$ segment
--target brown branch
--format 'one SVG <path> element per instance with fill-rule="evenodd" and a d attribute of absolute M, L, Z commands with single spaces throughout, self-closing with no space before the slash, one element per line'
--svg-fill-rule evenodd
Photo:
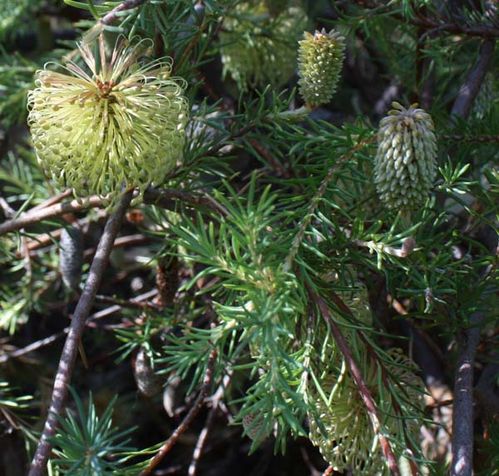
<path fill-rule="evenodd" d="M 294 260 L 298 252 L 305 235 L 306 231 L 321 200 L 327 190 L 328 185 L 333 179 L 337 171 L 344 163 L 348 161 L 360 150 L 371 143 L 375 140 L 375 136 L 370 136 L 370 137 L 361 141 L 340 157 L 329 169 L 326 175 L 321 182 L 317 191 L 310 201 L 306 214 L 300 225 L 298 230 L 294 238 L 289 252 L 285 259 L 284 266 L 284 270 L 287 271 L 291 269 Z"/>
<path fill-rule="evenodd" d="M 481 325 L 485 316 L 481 313 L 476 311 L 471 317 L 470 321 L 471 326 L 462 333 L 458 360 L 456 366 L 454 389 L 453 423 L 452 430 L 452 453 L 451 476 L 472 476 L 473 470 L 474 413 L 473 383 L 474 373 L 474 363 L 476 351 L 480 339 Z"/>
<path fill-rule="evenodd" d="M 200 194 L 187 192 L 175 189 L 158 189 L 148 188 L 144 194 L 144 203 L 156 205 L 162 208 L 173 210 L 175 208 L 176 202 L 182 202 L 195 207 L 205 207 L 210 209 L 213 211 L 226 215 L 229 213 L 208 194 Z"/>
<path fill-rule="evenodd" d="M 92 328 L 96 327 L 95 321 L 99 320 L 120 311 L 124 307 L 142 310 L 146 308 L 157 310 L 159 307 L 149 300 L 157 295 L 156 290 L 152 290 L 136 297 L 128 301 L 125 301 L 109 298 L 105 296 L 96 296 L 96 301 L 104 302 L 109 299 L 109 302 L 119 303 L 111 307 L 93 314 L 87 319 L 86 326 Z M 13 350 L 8 352 L 0 353 L 0 364 L 6 363 L 9 359 L 22 357 L 41 348 L 51 344 L 69 332 L 70 325 L 59 332 L 34 342 L 24 347 Z"/>
<path fill-rule="evenodd" d="M 332 466 L 328 466 L 329 467 L 323 472 L 322 476 L 332 476 L 334 473 L 334 468 Z"/>
<path fill-rule="evenodd" d="M 334 338 L 345 360 L 347 367 L 358 390 L 372 424 L 373 430 L 378 437 L 383 454 L 385 457 L 392 475 L 400 476 L 400 471 L 398 467 L 396 458 L 394 454 L 389 441 L 383 434 L 376 404 L 363 378 L 360 370 L 352 354 L 347 342 L 333 318 L 326 302 L 316 293 L 309 289 L 312 300 L 316 303 L 326 323 L 329 327 Z"/>
<path fill-rule="evenodd" d="M 21 357 L 50 344 L 54 342 L 65 335 L 69 330 L 69 326 L 62 331 L 39 340 L 32 343 L 24 347 L 8 352 L 0 354 L 0 364 L 6 363 L 9 359 Z"/>
<path fill-rule="evenodd" d="M 27 226 L 35 224 L 47 219 L 56 217 L 68 213 L 78 212 L 88 208 L 100 206 L 102 203 L 102 199 L 94 195 L 83 201 L 73 200 L 69 202 L 55 204 L 38 210 L 31 210 L 18 217 L 0 224 L 0 235 L 21 229 Z"/>
<path fill-rule="evenodd" d="M 186 416 L 172 434 L 159 449 L 157 454 L 150 460 L 148 465 L 140 474 L 140 476 L 146 476 L 151 474 L 153 470 L 157 467 L 166 455 L 176 443 L 181 435 L 186 431 L 203 406 L 206 397 L 212 382 L 213 372 L 217 354 L 216 350 L 214 348 L 210 354 L 201 390 L 193 405 Z"/>
<path fill-rule="evenodd" d="M 98 207 L 102 205 L 102 199 L 97 196 L 92 196 L 82 201 L 74 200 L 45 207 L 41 209 L 32 209 L 17 218 L 12 219 L 0 224 L 0 235 L 18 230 L 30 225 L 33 225 L 47 219 L 54 218 L 69 213 L 79 212 L 88 208 Z M 155 189 L 149 188 L 144 194 L 144 203 L 149 204 L 153 204 L 166 209 L 174 209 L 177 201 L 181 201 L 195 207 L 205 207 L 218 213 L 228 214 L 228 212 L 212 197 L 207 194 L 198 194 L 172 189 Z"/>
<path fill-rule="evenodd" d="M 127 191 L 122 197 L 116 209 L 108 219 L 99 243 L 98 248 L 90 269 L 87 281 L 74 313 L 64 347 L 61 356 L 54 384 L 51 403 L 40 440 L 31 464 L 29 476 L 41 476 L 45 474 L 47 462 L 50 455 L 52 445 L 49 439 L 54 436 L 59 418 L 63 411 L 70 381 L 76 358 L 79 343 L 91 308 L 104 273 L 112 246 L 121 226 L 122 221 L 133 195 L 132 191 Z"/>
<path fill-rule="evenodd" d="M 464 34 L 468 36 L 472 36 L 490 39 L 499 38 L 499 29 L 492 26 L 481 25 L 477 26 L 468 26 L 463 23 L 458 23 L 441 21 L 441 19 L 435 19 L 420 15 L 412 18 L 409 21 L 418 26 L 428 30 L 427 34 L 439 31 L 441 31 L 453 34 Z"/>
<path fill-rule="evenodd" d="M 37 211 L 52 205 L 54 205 L 60 202 L 64 199 L 68 197 L 72 194 L 72 190 L 68 189 L 48 199 L 31 209 L 31 211 Z"/>
<path fill-rule="evenodd" d="M 455 134 L 448 134 L 439 136 L 439 138 L 444 140 L 458 142 L 484 143 L 495 143 L 495 142 L 499 143 L 499 135 L 480 135 L 470 136 Z"/>
<path fill-rule="evenodd" d="M 495 44 L 495 40 L 487 40 L 482 43 L 480 48 L 478 60 L 469 72 L 464 83 L 460 89 L 457 97 L 452 108 L 451 115 L 464 119 L 469 115 L 474 101 L 479 91 L 486 74 L 492 61 Z"/>

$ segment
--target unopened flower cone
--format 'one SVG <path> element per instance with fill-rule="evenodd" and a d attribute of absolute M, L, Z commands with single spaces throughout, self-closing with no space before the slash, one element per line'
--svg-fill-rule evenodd
<path fill-rule="evenodd" d="M 374 177 L 378 193 L 381 199 L 389 208 L 400 209 L 410 209 L 422 204 L 427 198 L 436 175 L 436 162 L 437 148 L 433 122 L 431 117 L 428 113 L 414 105 L 406 109 L 398 103 L 394 102 L 391 110 L 386 117 L 381 120 L 378 133 L 378 148 L 375 160 Z"/>

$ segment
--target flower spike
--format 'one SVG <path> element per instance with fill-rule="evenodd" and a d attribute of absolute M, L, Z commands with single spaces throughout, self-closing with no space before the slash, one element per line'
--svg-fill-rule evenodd
<path fill-rule="evenodd" d="M 146 41 L 131 46 L 123 40 L 118 41 L 110 56 L 106 54 L 102 35 L 99 39 L 98 55 L 94 54 L 90 45 L 84 42 L 78 46 L 83 65 L 70 61 L 63 67 L 63 72 L 56 72 L 46 68 L 37 72 L 36 87 L 29 95 L 29 124 L 38 160 L 48 175 L 63 187 L 71 187 L 78 198 L 96 194 L 114 203 L 124 188 L 138 188 L 140 196 L 148 186 L 160 183 L 181 158 L 184 142 L 184 131 L 188 113 L 188 103 L 184 95 L 185 81 L 170 77 L 171 64 L 160 59 L 143 66 L 137 62 L 148 46 Z"/>

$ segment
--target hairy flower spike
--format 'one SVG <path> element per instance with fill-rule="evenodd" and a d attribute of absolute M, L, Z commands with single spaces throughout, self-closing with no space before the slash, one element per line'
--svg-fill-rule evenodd
<path fill-rule="evenodd" d="M 390 208 L 408 209 L 419 205 L 425 201 L 431 189 L 436 173 L 436 160 L 437 148 L 433 122 L 430 115 L 416 105 L 412 105 L 407 109 L 394 101 L 392 110 L 381 120 L 378 133 L 378 148 L 375 160 L 374 177 L 378 193 L 382 201 Z"/>
<path fill-rule="evenodd" d="M 224 76 L 228 74 L 235 80 L 239 87 L 244 90 L 248 87 L 258 87 L 270 84 L 277 87 L 286 83 L 294 73 L 296 64 L 296 42 L 308 23 L 305 11 L 300 6 L 288 6 L 275 1 L 250 0 L 245 2 L 239 2 L 235 8 L 233 16 L 225 18 L 223 25 L 224 29 L 220 34 L 220 49 L 223 65 Z"/>
<path fill-rule="evenodd" d="M 306 104 L 312 107 L 328 103 L 331 99 L 336 89 L 343 63 L 345 52 L 345 40 L 340 34 L 332 30 L 328 33 L 323 29 L 321 32 L 317 31 L 313 34 L 306 32 L 304 34 L 304 39 L 299 42 L 299 51 L 298 56 L 300 81 L 299 79 L 300 92 Z"/>
<path fill-rule="evenodd" d="M 308 413 L 310 429 L 309 436 L 313 444 L 318 447 L 325 459 L 336 471 L 368 476 L 376 474 L 385 474 L 385 461 L 381 451 L 378 436 L 374 432 L 364 404 L 358 390 L 343 363 L 339 375 L 334 372 L 326 372 L 320 384 L 325 393 L 327 401 L 315 391 L 309 393 L 309 402 L 313 410 Z M 409 433 L 415 438 L 420 430 L 416 419 L 404 421 L 403 417 L 398 416 L 390 398 L 380 383 L 379 369 L 370 356 L 365 355 L 361 360 L 362 372 L 370 392 L 377 401 L 384 429 L 393 443 L 403 435 Z M 398 350 L 394 349 L 390 351 L 392 364 L 384 363 L 392 376 L 394 382 L 401 384 L 405 393 L 398 404 L 404 416 L 418 411 L 422 413 L 424 385 L 420 378 L 416 376 L 414 364 Z M 402 454 L 403 448 L 396 447 L 396 452 Z"/>
<path fill-rule="evenodd" d="M 99 55 L 94 55 L 90 46 L 84 43 L 78 46 L 84 63 L 82 67 L 71 61 L 66 64 L 64 73 L 45 69 L 37 72 L 36 87 L 29 95 L 29 123 L 37 156 L 46 173 L 61 185 L 73 188 L 76 196 L 83 197 L 93 193 L 106 198 L 114 205 L 123 188 L 139 188 L 140 196 L 149 185 L 160 183 L 181 158 L 184 142 L 184 132 L 188 111 L 188 103 L 184 96 L 185 81 L 170 77 L 171 64 L 160 60 L 144 65 L 138 63 L 139 57 L 145 53 L 146 41 L 130 47 L 123 41 L 117 43 L 110 57 L 106 54 L 103 39 L 99 38 Z"/>

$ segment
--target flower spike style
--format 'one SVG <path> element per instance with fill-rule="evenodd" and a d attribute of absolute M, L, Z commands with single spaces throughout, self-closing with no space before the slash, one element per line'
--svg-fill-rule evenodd
<path fill-rule="evenodd" d="M 102 35 L 98 42 L 98 55 L 94 54 L 90 45 L 85 43 L 77 45 L 84 65 L 69 61 L 63 68 L 64 72 L 57 72 L 46 69 L 37 72 L 36 87 L 29 95 L 29 124 L 38 160 L 48 175 L 63 187 L 71 187 L 78 198 L 96 194 L 108 200 L 112 207 L 124 188 L 138 188 L 140 197 L 148 186 L 160 184 L 181 158 L 184 144 L 184 133 L 188 112 L 188 103 L 184 95 L 185 81 L 171 77 L 171 63 L 160 59 L 141 66 L 139 60 L 151 44 L 143 41 L 133 46 L 122 40 L 118 41 L 111 54 L 107 55 Z"/>
<path fill-rule="evenodd" d="M 324 29 L 313 34 L 306 32 L 304 34 L 304 39 L 299 42 L 299 51 L 298 56 L 300 80 L 299 81 L 300 93 L 307 105 L 313 107 L 328 103 L 331 99 L 336 89 L 339 79 L 343 63 L 345 52 L 345 39 L 338 33 L 332 30 L 328 33 Z"/>
<path fill-rule="evenodd" d="M 379 196 L 388 208 L 399 209 L 410 209 L 422 204 L 426 199 L 431 189 L 436 173 L 436 162 L 437 148 L 433 122 L 430 115 L 416 105 L 412 105 L 407 109 L 394 101 L 392 110 L 381 120 L 378 133 L 378 148 L 375 160 L 374 178 Z"/>

